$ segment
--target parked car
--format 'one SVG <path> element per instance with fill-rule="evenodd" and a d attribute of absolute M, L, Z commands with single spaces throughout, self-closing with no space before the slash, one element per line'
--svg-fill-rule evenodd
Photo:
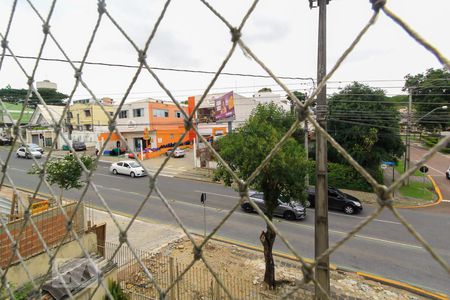
<path fill-rule="evenodd" d="M 274 212 L 274 215 L 282 217 L 288 220 L 304 219 L 306 215 L 306 211 L 304 207 L 300 203 L 294 202 L 285 203 L 278 199 L 278 205 Z M 264 194 L 261 192 L 250 192 L 249 196 L 258 206 L 264 213 L 266 210 L 264 200 Z M 241 205 L 241 208 L 246 212 L 251 213 L 254 209 L 248 201 L 244 201 Z"/>
<path fill-rule="evenodd" d="M 120 161 L 116 163 L 111 164 L 110 169 L 110 173 L 111 171 L 114 175 L 121 174 L 128 175 L 132 177 L 132 178 L 141 176 L 145 176 L 145 170 L 135 161 L 130 161 L 132 160 L 128 161 Z"/>
<path fill-rule="evenodd" d="M 43 148 L 36 144 L 32 143 L 28 143 L 27 145 L 29 149 L 34 149 L 32 150 L 39 151 L 42 155 L 44 152 Z M 25 145 L 22 145 L 22 147 L 25 147 Z"/>
<path fill-rule="evenodd" d="M 328 187 L 328 205 L 329 209 L 341 210 L 348 214 L 353 214 L 361 212 L 363 209 L 362 205 L 359 199 L 348 194 L 344 193 L 337 189 L 333 187 Z M 308 190 L 308 201 L 311 207 L 315 207 L 315 187 L 309 187 Z"/>
<path fill-rule="evenodd" d="M 450 165 L 446 172 L 446 178 L 449 179 L 450 179 Z"/>
<path fill-rule="evenodd" d="M 172 155 L 171 154 L 173 152 L 173 154 L 173 157 L 177 158 L 184 157 L 185 155 L 185 150 L 181 149 L 179 149 L 177 148 L 174 152 L 173 151 L 173 149 L 169 149 L 166 153 L 166 156 Z"/>
<path fill-rule="evenodd" d="M 0 146 L 5 145 L 11 145 L 12 143 L 12 138 L 2 137 L 0 137 Z"/>
<path fill-rule="evenodd" d="M 22 146 L 23 147 L 19 147 L 19 148 L 16 152 L 16 156 L 19 158 L 25 158 L 30 159 L 33 157 L 37 158 L 41 158 L 42 157 L 42 153 L 39 151 L 33 148 L 29 148 L 27 151 L 26 147 Z"/>
<path fill-rule="evenodd" d="M 84 142 L 80 141 L 73 141 L 72 144 L 72 148 L 76 151 L 85 151 L 86 149 L 86 144 Z"/>

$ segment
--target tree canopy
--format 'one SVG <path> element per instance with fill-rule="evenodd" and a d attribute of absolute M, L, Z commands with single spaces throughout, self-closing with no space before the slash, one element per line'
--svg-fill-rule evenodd
<path fill-rule="evenodd" d="M 11 103 L 24 103 L 28 90 L 26 89 L 12 89 L 9 85 L 4 88 L 0 90 L 0 97 L 3 101 Z M 63 100 L 69 98 L 69 96 L 65 94 L 59 92 L 53 89 L 41 88 L 37 90 L 41 96 L 45 101 L 49 105 L 65 105 Z M 33 92 L 28 103 L 28 107 L 35 108 L 40 102 L 37 96 Z"/>
<path fill-rule="evenodd" d="M 291 112 L 285 112 L 278 106 L 272 103 L 270 104 L 258 105 L 244 125 L 234 132 L 220 139 L 217 145 L 220 155 L 241 178 L 247 179 L 271 151 L 293 123 L 295 118 Z M 307 171 L 307 163 L 305 159 L 304 149 L 296 138 L 290 137 L 281 149 L 261 172 L 253 183 L 252 188 L 263 192 L 267 218 L 272 220 L 274 211 L 278 204 L 278 199 L 304 201 L 306 200 L 306 188 L 304 179 Z M 266 262 L 266 270 L 264 280 L 272 289 L 275 284 L 274 269 L 272 253 L 272 247 L 277 234 L 267 225 L 266 231 L 262 233 L 260 238 L 264 247 Z M 223 179 L 227 185 L 231 185 L 233 179 L 220 164 L 214 176 L 216 180 Z"/>
<path fill-rule="evenodd" d="M 450 126 L 450 120 L 449 116 L 450 106 L 450 71 L 443 69 L 429 69 L 424 73 L 413 75 L 408 74 L 405 78 L 406 82 L 403 90 L 412 89 L 412 103 L 415 111 L 414 114 L 414 119 L 423 127 L 429 130 L 438 130 L 440 131 Z M 441 109 L 442 106 L 449 106 L 447 110 Z M 434 111 L 431 114 L 427 115 L 430 111 Z"/>
<path fill-rule="evenodd" d="M 73 155 L 67 155 L 60 159 L 53 159 L 47 163 L 46 172 L 46 179 L 51 185 L 56 184 L 61 190 L 60 199 L 61 201 L 64 190 L 74 189 L 78 189 L 82 187 L 83 183 L 81 180 L 81 176 L 83 171 L 82 167 Z M 80 159 L 89 171 L 93 167 L 93 160 L 90 156 L 84 155 L 80 157 Z M 28 173 L 31 174 L 40 174 L 41 172 L 40 168 L 34 165 Z"/>
<path fill-rule="evenodd" d="M 354 82 L 346 87 L 338 93 L 333 95 L 329 100 L 329 112 L 328 131 L 359 163 L 373 174 L 375 174 L 383 160 L 391 160 L 402 155 L 404 148 L 400 135 L 400 115 L 396 108 L 396 104 L 388 102 L 383 90 L 379 89 L 375 89 L 360 83 Z M 342 163 L 348 163 L 331 147 L 329 147 L 329 160 L 333 162 Z"/>

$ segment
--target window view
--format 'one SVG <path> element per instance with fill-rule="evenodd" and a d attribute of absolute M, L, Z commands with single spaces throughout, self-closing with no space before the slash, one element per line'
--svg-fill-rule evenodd
<path fill-rule="evenodd" d="M 153 109 L 153 116 L 156 117 L 167 117 L 165 118 L 169 117 L 169 113 L 168 110 L 160 109 Z"/>
<path fill-rule="evenodd" d="M 89 110 L 84 110 L 84 113 L 86 117 L 90 117 L 91 115 L 91 111 Z"/>
<path fill-rule="evenodd" d="M 175 114 L 176 118 L 182 118 L 182 114 L 181 111 L 176 111 Z"/>
<path fill-rule="evenodd" d="M 123 111 L 120 111 L 119 116 L 120 119 L 127 118 L 128 118 L 127 113 L 129 111 L 125 110 L 121 110 Z"/>
<path fill-rule="evenodd" d="M 144 115 L 144 110 L 143 108 L 139 108 L 137 109 L 133 109 L 133 117 L 143 117 Z"/>

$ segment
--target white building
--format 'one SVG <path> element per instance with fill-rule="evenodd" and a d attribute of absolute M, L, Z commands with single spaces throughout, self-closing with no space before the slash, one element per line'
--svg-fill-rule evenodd
<path fill-rule="evenodd" d="M 290 111 L 290 103 L 286 98 L 271 92 L 258 92 L 251 97 L 247 97 L 233 92 L 234 102 L 235 117 L 232 121 L 232 130 L 233 130 L 244 124 L 248 119 L 254 109 L 260 104 L 274 103 L 280 106 L 286 111 Z M 199 108 L 197 116 L 198 120 L 198 129 L 201 135 L 206 136 L 214 136 L 228 133 L 228 122 L 216 122 L 214 117 L 215 115 L 215 99 L 216 99 L 224 95 L 224 93 L 218 93 L 216 94 L 210 94 L 206 96 Z M 201 95 L 193 96 L 195 100 L 195 104 L 201 99 Z"/>
<path fill-rule="evenodd" d="M 36 85 L 37 89 L 50 89 L 57 90 L 57 84 L 48 80 L 42 80 L 44 81 L 40 81 L 36 82 Z"/>
<path fill-rule="evenodd" d="M 54 131 L 54 127 L 55 123 L 59 121 L 64 110 L 64 106 L 47 105 L 48 111 L 42 104 L 38 104 L 29 121 L 28 127 L 26 130 L 26 139 L 27 143 L 33 143 L 38 145 L 42 147 L 51 147 L 56 135 Z M 60 134 L 56 141 L 55 149 L 60 149 L 65 143 Z M 66 132 L 66 128 L 63 125 L 62 132 Z"/>

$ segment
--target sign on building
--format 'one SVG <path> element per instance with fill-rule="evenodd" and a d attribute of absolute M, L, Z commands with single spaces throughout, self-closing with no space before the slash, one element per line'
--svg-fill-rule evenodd
<path fill-rule="evenodd" d="M 215 120 L 218 121 L 229 121 L 234 119 L 235 117 L 235 113 L 234 98 L 233 91 L 227 93 L 220 97 L 215 99 Z"/>

